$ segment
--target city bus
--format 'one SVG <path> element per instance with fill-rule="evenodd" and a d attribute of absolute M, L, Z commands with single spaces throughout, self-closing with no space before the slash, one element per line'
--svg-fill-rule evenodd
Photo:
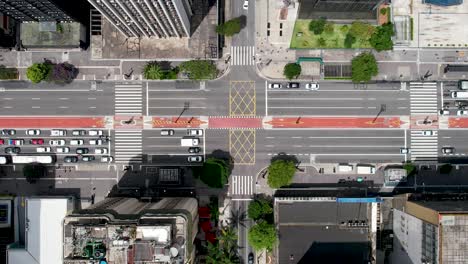
<path fill-rule="evenodd" d="M 36 163 L 49 164 L 53 162 L 53 160 L 52 156 L 49 156 L 45 155 L 43 156 L 12 156 L 12 163 L 15 164 L 21 164 Z"/>

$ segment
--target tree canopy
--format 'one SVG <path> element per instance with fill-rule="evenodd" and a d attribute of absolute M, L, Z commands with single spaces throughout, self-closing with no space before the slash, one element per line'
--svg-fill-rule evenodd
<path fill-rule="evenodd" d="M 274 225 L 266 222 L 262 221 L 249 229 L 248 235 L 248 239 L 251 246 L 256 250 L 260 250 L 265 249 L 271 251 L 273 247 L 277 241 L 277 233 Z"/>
<path fill-rule="evenodd" d="M 387 23 L 383 25 L 376 28 L 378 29 L 372 34 L 372 35 L 369 40 L 370 43 L 375 50 L 379 52 L 385 50 L 391 50 L 393 49 L 393 45 L 392 36 L 394 35 L 394 31 L 393 24 L 391 23 Z M 384 10 L 386 9 L 381 9 Z"/>
<path fill-rule="evenodd" d="M 229 175 L 229 169 L 228 165 L 224 160 L 220 159 L 212 158 L 208 158 L 203 165 L 199 173 L 200 180 L 206 184 L 210 187 L 215 188 L 223 188 L 226 183 L 227 183 Z"/>
<path fill-rule="evenodd" d="M 281 160 L 277 160 L 272 162 L 268 168 L 268 180 L 267 178 L 268 185 L 272 188 L 279 188 L 283 186 L 286 186 L 290 184 L 295 173 L 296 169 L 294 162 L 290 161 Z"/>
<path fill-rule="evenodd" d="M 366 82 L 370 81 L 372 77 L 378 75 L 378 67 L 377 62 L 374 56 L 370 53 L 364 52 L 357 56 L 352 59 L 352 66 L 351 64 L 352 72 L 352 81 L 356 83 L 361 82 Z"/>
<path fill-rule="evenodd" d="M 301 72 L 301 67 L 299 64 L 295 63 L 289 63 L 287 64 L 286 64 L 283 71 L 283 75 L 288 79 L 290 80 L 299 76 Z"/>
<path fill-rule="evenodd" d="M 38 83 L 42 81 L 47 79 L 51 71 L 51 65 L 47 63 L 35 63 L 28 67 L 27 70 L 26 75 L 29 80 L 34 83 Z"/>
<path fill-rule="evenodd" d="M 375 31 L 375 27 L 368 23 L 367 23 L 360 21 L 354 21 L 351 26 L 349 30 L 349 33 L 353 35 L 355 37 L 359 39 L 366 40 L 370 38 Z"/>
<path fill-rule="evenodd" d="M 155 80 L 156 79 L 161 79 L 163 76 L 163 71 L 160 66 L 157 62 L 150 62 L 146 64 L 143 70 L 143 74 L 145 79 Z"/>
<path fill-rule="evenodd" d="M 64 63 L 53 64 L 51 73 L 49 77 L 50 81 L 53 81 L 59 83 L 70 83 L 77 77 L 78 73 L 78 69 L 73 65 L 67 62 L 62 62 Z"/>
<path fill-rule="evenodd" d="M 184 62 L 180 65 L 180 69 L 184 72 L 187 73 L 190 79 L 195 80 L 212 79 L 216 78 L 218 72 L 216 66 L 212 61 L 206 60 L 193 60 Z"/>
<path fill-rule="evenodd" d="M 262 198 L 259 198 L 254 200 L 249 204 L 248 211 L 248 215 L 250 219 L 257 220 L 262 219 L 265 215 L 269 215 L 273 213 L 273 208 L 270 201 L 266 199 Z"/>
<path fill-rule="evenodd" d="M 316 35 L 320 35 L 325 30 L 326 20 L 325 18 L 321 18 L 317 20 L 314 20 L 310 21 L 309 26 L 309 30 L 313 32 Z"/>
<path fill-rule="evenodd" d="M 221 35 L 230 36 L 232 36 L 239 33 L 241 30 L 241 19 L 239 18 L 234 18 L 230 20 L 225 22 L 226 23 L 221 24 L 216 27 L 216 32 Z"/>

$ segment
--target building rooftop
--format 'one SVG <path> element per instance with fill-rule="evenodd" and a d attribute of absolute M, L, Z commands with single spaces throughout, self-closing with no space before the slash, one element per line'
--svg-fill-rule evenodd
<path fill-rule="evenodd" d="M 317 19 L 323 17 L 332 20 L 354 20 L 358 19 L 369 20 L 375 20 L 377 17 L 377 10 L 376 6 L 382 1 L 374 0 L 366 0 L 362 1 L 352 0 L 300 0 L 299 19 Z"/>
<path fill-rule="evenodd" d="M 22 45 L 26 48 L 76 48 L 80 47 L 80 41 L 85 40 L 85 28 L 79 23 L 74 22 L 66 23 L 44 22 L 32 22 L 30 23 L 22 23 L 21 26 L 20 36 Z"/>

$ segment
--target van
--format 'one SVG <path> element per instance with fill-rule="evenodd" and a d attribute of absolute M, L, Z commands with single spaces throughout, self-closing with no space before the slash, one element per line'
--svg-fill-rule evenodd
<path fill-rule="evenodd" d="M 458 88 L 462 90 L 468 90 L 468 80 L 459 80 L 458 83 Z"/>
<path fill-rule="evenodd" d="M 353 166 L 348 164 L 339 164 L 338 167 L 338 172 L 344 172 L 342 173 L 352 172 L 353 170 Z"/>
<path fill-rule="evenodd" d="M 460 92 L 454 91 L 452 92 L 451 93 L 451 97 L 454 98 L 468 98 L 468 92 Z"/>
<path fill-rule="evenodd" d="M 357 172 L 357 174 L 374 174 L 375 172 L 375 167 L 370 165 L 358 165 L 356 166 Z"/>

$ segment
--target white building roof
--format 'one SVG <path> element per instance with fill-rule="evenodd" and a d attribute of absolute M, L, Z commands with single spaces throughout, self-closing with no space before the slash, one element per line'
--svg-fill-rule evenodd
<path fill-rule="evenodd" d="M 63 264 L 63 259 L 62 255 L 63 249 L 63 220 L 67 213 L 67 209 L 68 199 L 64 198 L 31 198 L 26 200 L 26 234 L 25 249 L 14 248 L 8 249 L 8 264 L 24 263 L 36 264 Z"/>

